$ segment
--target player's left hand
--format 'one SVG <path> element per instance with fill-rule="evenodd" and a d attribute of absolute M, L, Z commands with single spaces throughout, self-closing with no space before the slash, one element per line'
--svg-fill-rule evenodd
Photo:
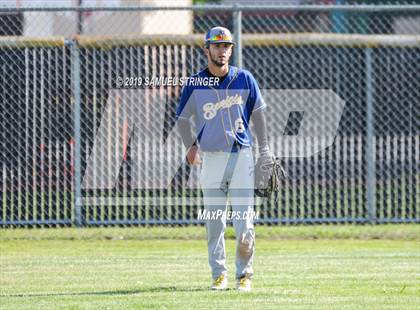
<path fill-rule="evenodd" d="M 278 191 L 279 187 L 280 179 L 286 177 L 285 171 L 279 162 L 279 159 L 274 156 L 271 152 L 268 151 L 260 155 L 254 169 L 255 173 L 255 191 L 258 196 L 263 197 L 267 197 L 271 195 L 271 193 Z"/>

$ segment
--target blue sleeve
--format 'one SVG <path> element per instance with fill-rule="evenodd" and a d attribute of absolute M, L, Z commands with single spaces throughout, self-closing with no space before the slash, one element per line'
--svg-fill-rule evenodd
<path fill-rule="evenodd" d="M 183 89 L 182 89 L 180 101 L 177 107 L 176 112 L 176 120 L 180 119 L 183 120 L 189 120 L 193 114 L 193 105 L 192 100 L 190 100 L 191 95 L 192 91 L 190 87 L 186 86 L 185 85 Z"/>
<path fill-rule="evenodd" d="M 250 106 L 250 111 L 255 112 L 253 111 L 261 110 L 266 108 L 266 104 L 263 98 L 259 87 L 257 82 L 251 73 L 248 73 L 248 81 L 250 90 L 249 94 L 249 98 L 248 102 Z"/>

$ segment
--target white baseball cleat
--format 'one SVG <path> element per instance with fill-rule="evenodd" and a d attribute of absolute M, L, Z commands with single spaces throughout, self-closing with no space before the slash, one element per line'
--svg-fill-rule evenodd
<path fill-rule="evenodd" d="M 251 280 L 248 274 L 238 279 L 237 280 L 236 287 L 238 291 L 248 292 L 251 291 Z"/>
<path fill-rule="evenodd" d="M 227 278 L 224 274 L 221 275 L 215 279 L 214 279 L 213 283 L 211 287 L 212 290 L 226 290 L 227 288 L 228 283 Z"/>

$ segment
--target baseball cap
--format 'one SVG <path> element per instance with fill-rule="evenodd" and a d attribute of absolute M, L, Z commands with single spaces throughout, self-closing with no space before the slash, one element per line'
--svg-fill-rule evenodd
<path fill-rule="evenodd" d="M 231 32 L 226 28 L 218 26 L 219 27 L 214 27 L 209 30 L 206 35 L 205 40 L 205 44 L 207 45 L 213 43 L 229 43 L 234 44 L 233 38 Z"/>

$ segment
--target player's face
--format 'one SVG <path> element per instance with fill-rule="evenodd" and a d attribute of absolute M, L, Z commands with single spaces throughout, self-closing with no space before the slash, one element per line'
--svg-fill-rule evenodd
<path fill-rule="evenodd" d="M 229 43 L 214 43 L 209 45 L 207 54 L 209 62 L 211 61 L 215 66 L 221 67 L 228 63 L 230 58 L 232 54 L 232 47 L 233 45 Z"/>

